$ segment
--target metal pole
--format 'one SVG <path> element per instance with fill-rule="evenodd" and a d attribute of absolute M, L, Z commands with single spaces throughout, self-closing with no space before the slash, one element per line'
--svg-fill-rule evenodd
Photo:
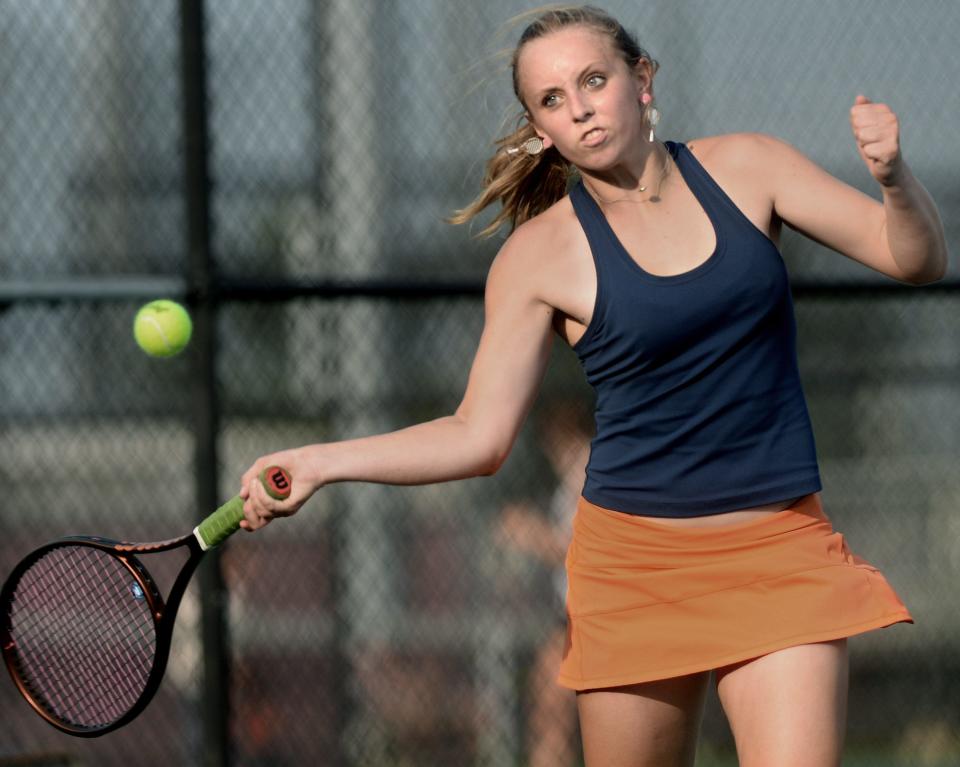
<path fill-rule="evenodd" d="M 189 280 L 188 297 L 195 323 L 194 337 L 191 346 L 194 367 L 193 418 L 195 433 L 196 501 L 199 518 L 218 505 L 218 469 L 217 438 L 219 427 L 219 413 L 216 391 L 215 330 L 217 310 L 214 268 L 211 247 L 208 113 L 204 35 L 204 0 L 180 0 L 184 150 L 184 170 Z M 225 591 L 218 553 L 214 550 L 204 561 L 198 573 L 201 608 L 201 631 L 203 670 L 202 706 L 203 740 L 202 763 L 207 767 L 227 767 L 230 762 L 229 713 L 229 659 Z"/>

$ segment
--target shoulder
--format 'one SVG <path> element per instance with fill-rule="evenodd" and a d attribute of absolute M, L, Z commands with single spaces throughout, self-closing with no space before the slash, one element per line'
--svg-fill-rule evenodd
<path fill-rule="evenodd" d="M 770 164 L 780 165 L 800 156 L 800 152 L 784 140 L 770 134 L 758 132 L 742 132 L 698 138 L 685 142 L 687 147 L 701 163 L 705 162 L 726 168 L 743 170 L 769 168 Z"/>
<path fill-rule="evenodd" d="M 811 172 L 815 168 L 814 164 L 797 149 L 784 140 L 770 134 L 744 132 L 699 138 L 686 142 L 686 146 L 704 167 L 723 187 L 748 196 L 758 195 L 772 200 L 778 196 L 778 191 L 789 185 L 792 178 Z"/>
<path fill-rule="evenodd" d="M 534 291 L 547 275 L 568 255 L 577 251 L 580 246 L 583 235 L 568 195 L 545 211 L 517 227 L 504 242 L 493 261 L 488 278 L 488 287 L 491 282 L 510 282 L 530 286 Z"/>
<path fill-rule="evenodd" d="M 510 236 L 505 244 L 513 249 L 522 249 L 533 254 L 555 252 L 570 244 L 579 230 L 579 224 L 570 198 L 567 194 L 546 210 L 519 226 Z"/>

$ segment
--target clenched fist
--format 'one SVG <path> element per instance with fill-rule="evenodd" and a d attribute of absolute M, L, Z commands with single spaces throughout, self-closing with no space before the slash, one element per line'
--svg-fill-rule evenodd
<path fill-rule="evenodd" d="M 858 95 L 850 112 L 851 127 L 856 141 L 858 150 L 870 173 L 882 185 L 887 186 L 896 185 L 902 165 L 899 137 L 899 122 L 895 113 L 885 104 L 872 102 L 863 95 Z"/>

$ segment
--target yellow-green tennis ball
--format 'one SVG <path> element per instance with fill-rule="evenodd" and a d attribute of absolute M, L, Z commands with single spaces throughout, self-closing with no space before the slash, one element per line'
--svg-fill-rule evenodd
<path fill-rule="evenodd" d="M 162 299 L 149 302 L 140 308 L 135 317 L 133 328 L 135 340 L 142 350 L 153 357 L 170 357 L 180 352 L 189 342 L 192 332 L 192 323 L 189 315 L 182 305 L 170 300 Z"/>

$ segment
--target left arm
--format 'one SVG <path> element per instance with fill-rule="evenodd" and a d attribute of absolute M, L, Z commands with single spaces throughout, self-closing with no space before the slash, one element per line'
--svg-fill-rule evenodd
<path fill-rule="evenodd" d="M 945 275 L 948 257 L 943 226 L 935 203 L 904 161 L 899 147 L 899 125 L 896 115 L 884 104 L 875 104 L 859 95 L 851 111 L 850 120 L 858 151 L 872 176 L 881 186 L 882 203 L 834 178 L 787 144 L 771 139 L 763 140 L 764 162 L 773 185 L 774 210 L 787 224 L 817 241 L 877 271 L 903 282 L 918 285 L 936 281 Z"/>

